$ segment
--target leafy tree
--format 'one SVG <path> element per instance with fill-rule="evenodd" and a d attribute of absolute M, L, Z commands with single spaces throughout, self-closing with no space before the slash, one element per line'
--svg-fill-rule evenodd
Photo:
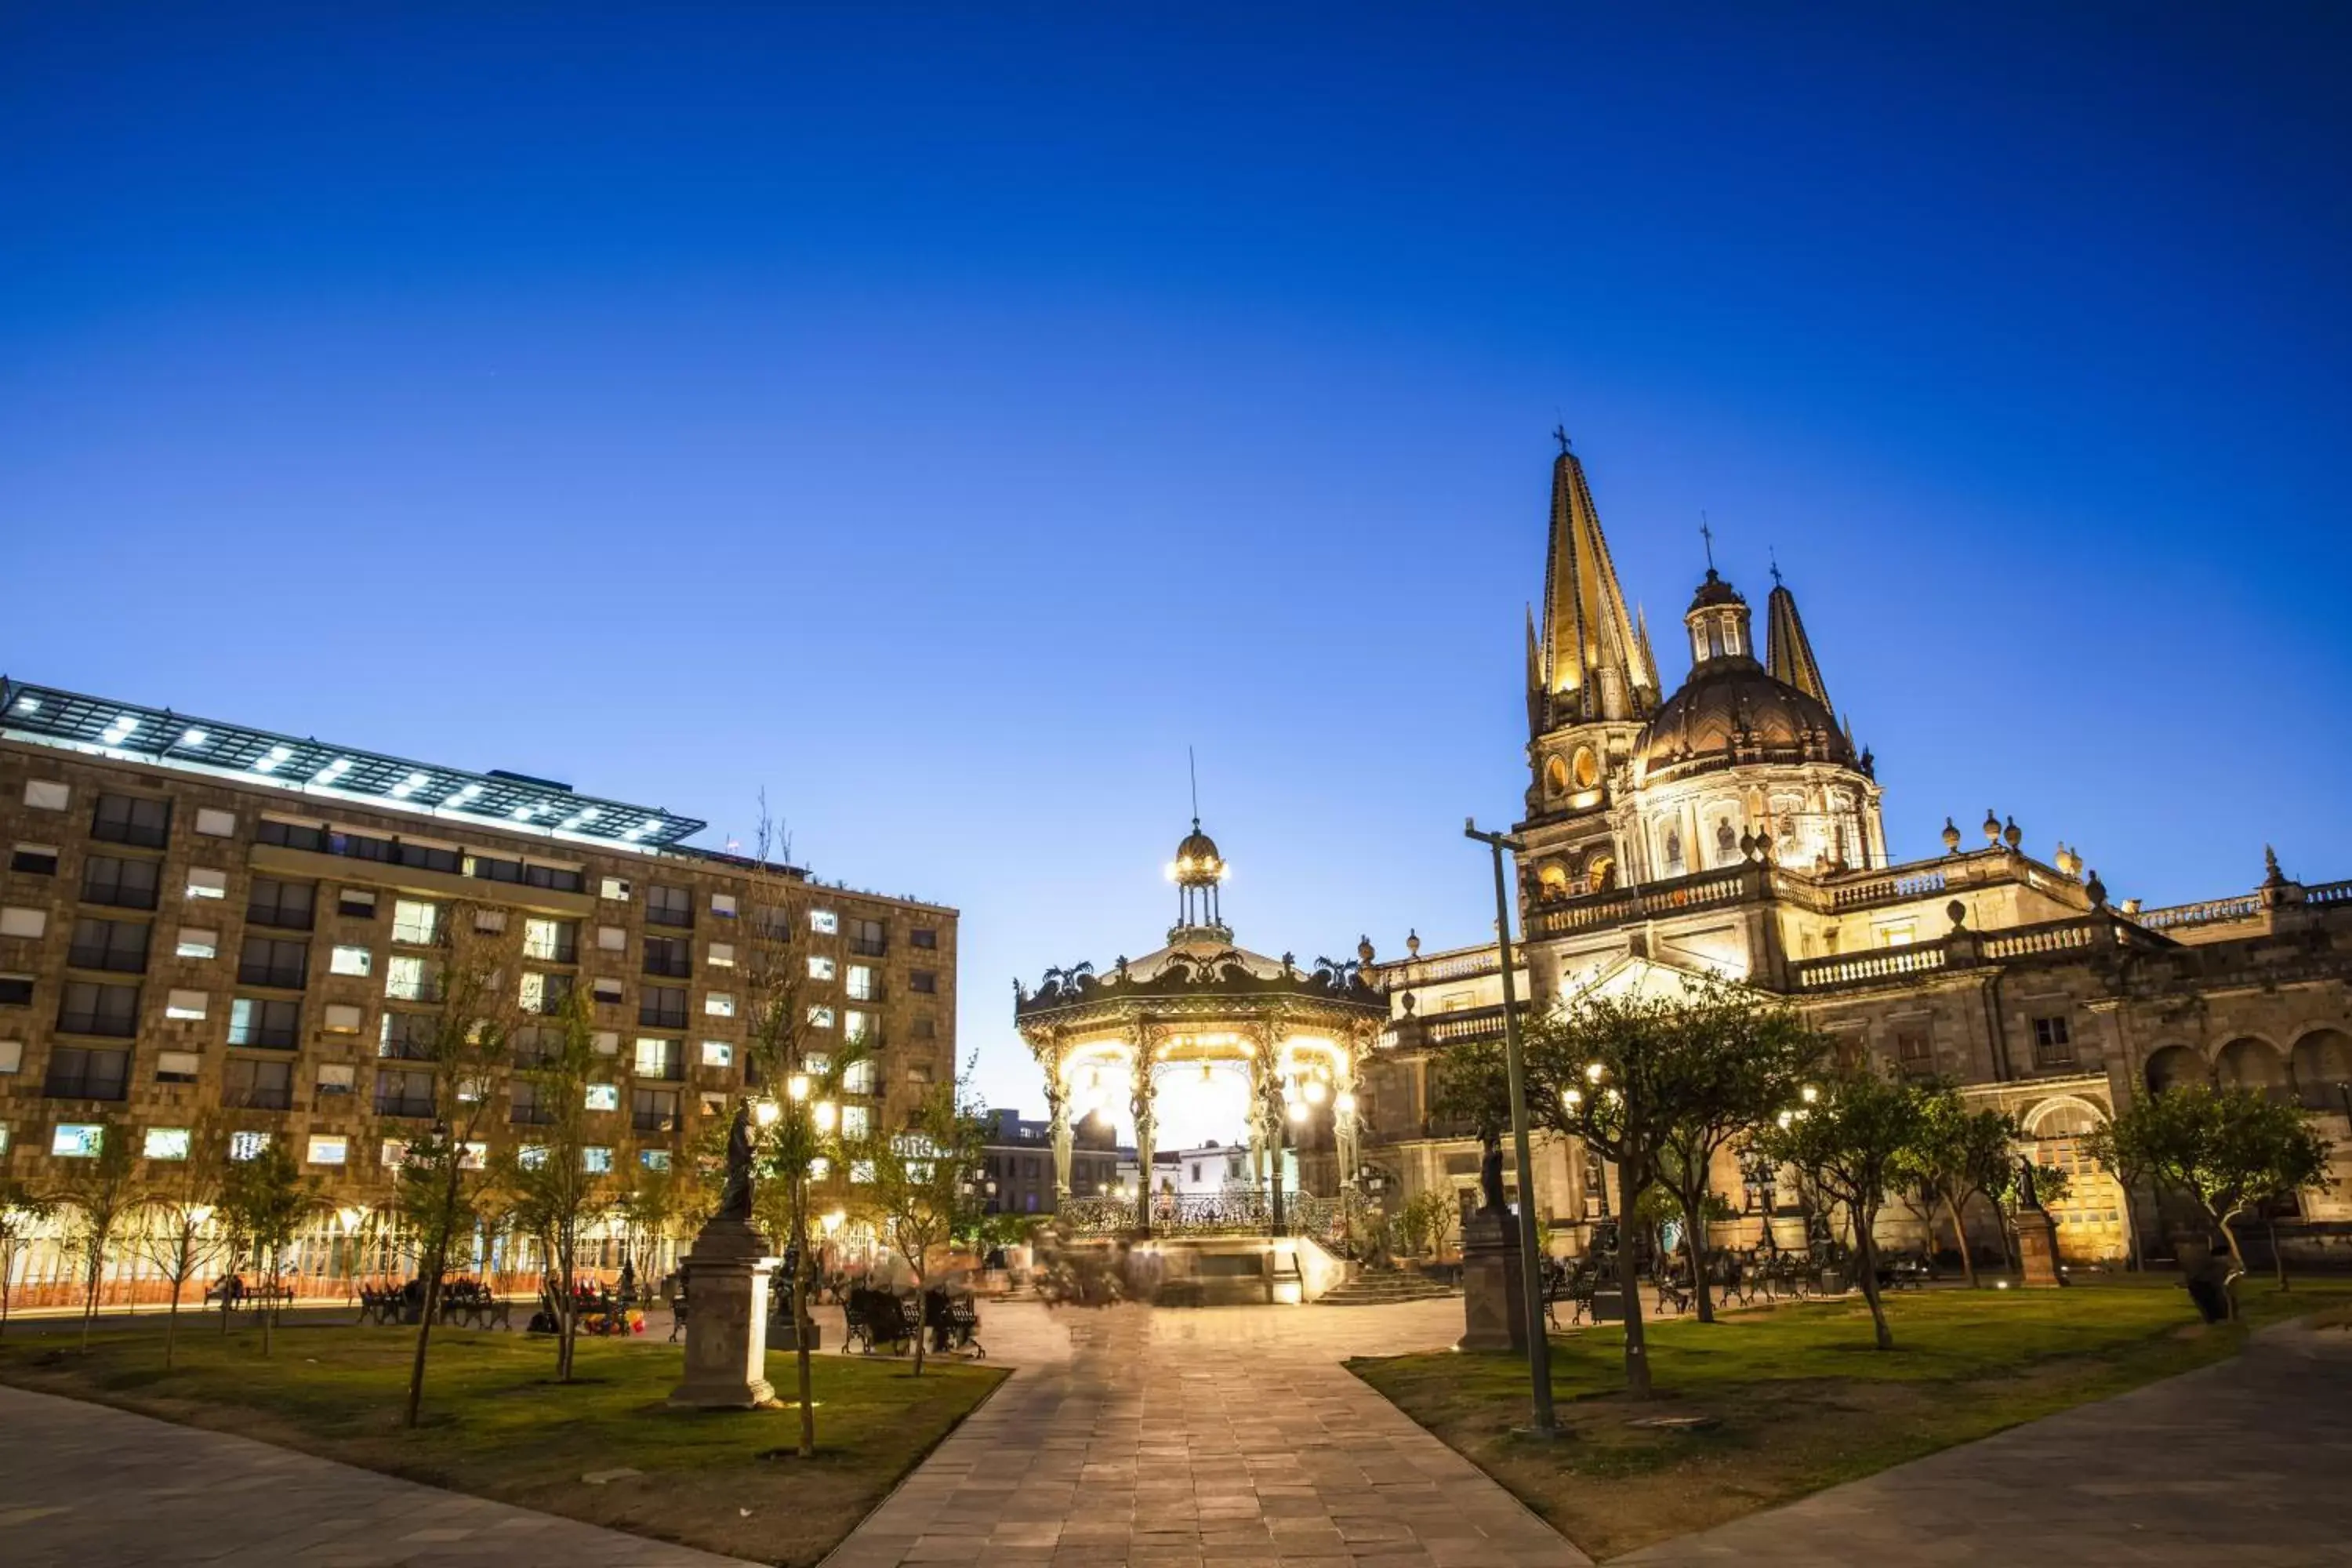
<path fill-rule="evenodd" d="M 503 1218 L 519 1233 L 534 1238 L 544 1262 L 542 1296 L 556 1325 L 557 1382 L 572 1382 L 576 1345 L 580 1242 L 583 1231 L 611 1207 L 614 1197 L 608 1174 L 589 1169 L 586 1152 L 594 1140 L 586 1106 L 588 1089 L 599 1072 L 593 1019 L 585 994 L 574 988 L 551 1019 L 517 1030 L 510 1080 L 527 1090 L 537 1120 L 530 1124 L 530 1143 L 505 1148 L 495 1157 L 493 1184 L 503 1201 Z"/>
<path fill-rule="evenodd" d="M 1950 1221 L 1969 1287 L 1980 1283 L 1965 1222 L 1970 1202 L 1980 1196 L 1997 1199 L 2014 1179 L 2013 1148 L 2023 1135 L 2014 1118 L 1996 1110 L 1969 1108 L 1954 1085 L 1939 1081 L 1923 1089 L 1920 1099 L 1921 1122 L 1916 1139 L 1902 1155 L 1900 1173 L 1931 1214 L 1939 1206 Z"/>
<path fill-rule="evenodd" d="M 0 1176 L 0 1333 L 5 1333 L 9 1313 L 13 1277 L 19 1260 L 38 1235 L 46 1229 L 54 1217 L 58 1206 L 53 1200 L 30 1189 L 18 1178 Z"/>
<path fill-rule="evenodd" d="M 219 1195 L 228 1227 L 242 1242 L 259 1276 L 264 1297 L 260 1314 L 263 1356 L 271 1354 L 273 1331 L 278 1310 L 274 1295 L 288 1258 L 303 1224 L 321 1205 L 317 1183 L 304 1178 L 286 1136 L 271 1133 L 251 1156 L 229 1161 Z"/>
<path fill-rule="evenodd" d="M 162 1163 L 137 1219 L 133 1246 L 172 1285 L 164 1343 L 164 1364 L 167 1370 L 174 1364 L 177 1313 L 187 1284 L 230 1250 L 230 1231 L 215 1220 L 227 1165 L 228 1128 L 215 1116 L 198 1116 L 184 1160 Z"/>
<path fill-rule="evenodd" d="M 2135 1207 L 2135 1193 L 2143 1184 L 2153 1182 L 2154 1174 L 2137 1147 L 2117 1142 L 2114 1122 L 2108 1120 L 2083 1136 L 2084 1153 L 2107 1172 L 2119 1190 L 2127 1247 L 2126 1268 L 2137 1272 L 2144 1268 Z"/>
<path fill-rule="evenodd" d="M 72 1245 L 84 1273 L 85 1299 L 79 1347 L 85 1352 L 107 1260 L 130 1215 L 144 1202 L 145 1192 L 137 1180 L 130 1131 L 102 1112 L 97 1124 L 97 1144 L 92 1156 L 64 1161 L 56 1195 L 74 1217 Z"/>
<path fill-rule="evenodd" d="M 1915 1084 L 1889 1079 L 1864 1063 L 1832 1080 L 1812 1101 L 1786 1113 L 1757 1136 L 1757 1145 L 1771 1159 L 1811 1172 L 1823 1194 L 1845 1207 L 1854 1230 L 1860 1285 L 1873 1317 L 1876 1348 L 1886 1351 L 1895 1345 L 1878 1284 L 1875 1225 L 1885 1202 L 1906 1184 L 1906 1159 L 1920 1140 L 1931 1091 Z"/>
<path fill-rule="evenodd" d="M 1405 1203 L 1400 1219 L 1405 1241 L 1412 1249 L 1441 1260 L 1454 1231 L 1459 1227 L 1459 1204 L 1454 1194 L 1448 1190 L 1426 1189 Z"/>
<path fill-rule="evenodd" d="M 926 1295 L 932 1255 L 946 1245 L 978 1205 L 972 1177 L 982 1157 L 987 1124 L 977 1109 L 961 1100 L 958 1084 L 940 1084 L 925 1098 L 903 1131 L 882 1131 L 852 1149 L 852 1157 L 869 1163 L 873 1173 L 867 1200 L 881 1219 L 890 1245 L 904 1258 L 915 1278 L 919 1301 Z M 925 1335 L 917 1335 L 915 1372 L 919 1377 L 923 1367 Z"/>
<path fill-rule="evenodd" d="M 445 907 L 436 944 L 440 950 L 437 987 L 439 1005 L 424 1046 L 434 1073 L 436 1119 L 425 1135 L 409 1137 L 398 1173 L 394 1201 L 403 1228 L 415 1249 L 424 1294 L 404 1412 L 404 1426 L 418 1425 L 431 1336 L 453 1248 L 474 1232 L 486 1184 L 487 1151 L 480 1139 L 489 1117 L 493 1086 L 509 1056 L 521 1020 L 520 922 L 461 901 Z"/>
<path fill-rule="evenodd" d="M 2130 1102 L 2113 1118 L 2105 1142 L 2116 1160 L 2147 1169 L 2156 1180 L 2188 1197 L 2222 1237 L 2233 1263 L 2233 1279 L 2246 1269 L 2235 1224 L 2258 1205 L 2326 1184 L 2330 1145 L 2298 1108 L 2272 1100 L 2259 1090 L 2186 1085 Z"/>

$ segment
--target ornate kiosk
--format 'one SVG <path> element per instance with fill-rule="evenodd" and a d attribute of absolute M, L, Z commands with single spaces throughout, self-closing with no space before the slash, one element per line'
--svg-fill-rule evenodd
<path fill-rule="evenodd" d="M 1056 1205 L 1066 1230 L 1079 1243 L 1119 1247 L 1129 1289 L 1167 1305 L 1310 1300 L 1344 1278 L 1344 1268 L 1325 1246 L 1350 1226 L 1360 1160 L 1360 1069 L 1389 1020 L 1386 994 L 1371 986 L 1373 950 L 1360 942 L 1354 961 L 1318 959 L 1310 970 L 1237 947 L 1219 907 L 1226 864 L 1196 817 L 1168 870 L 1180 893 L 1180 919 L 1161 949 L 1097 973 L 1090 963 L 1048 972 L 1034 993 L 1016 982 L 1015 1024 L 1044 1071 L 1051 1121 Z M 1248 1176 L 1214 1194 L 1177 1193 L 1153 1182 L 1155 1123 L 1162 1088 L 1192 1074 L 1206 1081 L 1222 1072 L 1245 1076 Z M 1073 1117 L 1118 1107 L 1121 1096 L 1135 1124 L 1139 1178 L 1131 1194 L 1074 1197 L 1070 1189 Z M 1284 1193 L 1283 1153 L 1296 1142 L 1302 1192 Z"/>

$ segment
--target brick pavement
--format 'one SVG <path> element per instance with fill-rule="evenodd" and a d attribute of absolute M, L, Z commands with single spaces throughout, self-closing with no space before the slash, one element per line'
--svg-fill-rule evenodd
<path fill-rule="evenodd" d="M 1051 1312 L 1024 1302 L 992 1306 L 986 1338 L 993 1357 L 1022 1368 L 827 1560 L 826 1568 L 986 1563 L 992 1568 L 1568 1568 L 1589 1561 L 1491 1480 L 1339 1367 L 1341 1356 L 1433 1348 L 1459 1336 L 1462 1307 L 1455 1299 L 1360 1309 L 1280 1308 L 1157 1311 L 1139 1306 Z"/>
<path fill-rule="evenodd" d="M 0 1434 L 5 1434 L 5 1461 L 0 1461 L 0 1560 L 13 1568 L 108 1568 L 223 1562 L 309 1568 L 378 1568 L 414 1563 L 443 1568 L 736 1568 L 729 1559 L 406 1481 L 236 1436 L 181 1426 L 101 1406 L 0 1385 Z"/>

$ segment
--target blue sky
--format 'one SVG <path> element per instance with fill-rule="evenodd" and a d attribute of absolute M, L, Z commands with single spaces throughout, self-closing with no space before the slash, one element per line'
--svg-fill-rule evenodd
<path fill-rule="evenodd" d="M 2168 902 L 2251 887 L 2267 840 L 2308 880 L 2352 873 L 2343 813 L 2340 464 L 2348 422 L 2352 13 L 2315 6 L 1680 9 L 1666 22 L 1612 8 L 596 7 L 117 7 L 0 12 L 0 529 L 11 593 L 0 664 L 21 677 L 475 767 L 507 766 L 748 829 L 764 787 L 818 872 L 962 909 L 961 1037 L 1000 1104 L 1040 1100 L 1009 1025 L 1010 977 L 1154 947 L 1174 910 L 1159 869 L 1185 825 L 1185 746 L 1198 747 L 1203 815 L 1237 868 L 1227 910 L 1250 945 L 1302 955 L 1482 937 L 1487 873 L 1458 825 L 1512 818 L 1521 792 L 1520 606 L 1539 593 L 1549 427 L 1564 419 L 1587 461 L 1627 590 L 1670 629 L 1698 574 L 1702 509 L 1727 574 L 1760 603 L 1769 548 L 1799 594 L 1834 699 L 1878 755 L 1896 852 L 1931 854 L 1945 815 L 2015 814 L 2035 852 L 2078 843 L 2116 894 Z"/>

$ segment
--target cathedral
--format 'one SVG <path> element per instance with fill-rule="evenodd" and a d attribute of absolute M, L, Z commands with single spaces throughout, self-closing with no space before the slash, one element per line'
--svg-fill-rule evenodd
<path fill-rule="evenodd" d="M 1594 994 L 1680 987 L 1688 976 L 1712 972 L 1787 999 L 1850 1056 L 1867 1051 L 1894 1071 L 1958 1080 L 1971 1098 L 2017 1115 L 2037 1160 L 2069 1171 L 2068 1193 L 2053 1209 L 2063 1255 L 2084 1263 L 2122 1257 L 2133 1226 L 2147 1255 L 2165 1255 L 2174 1221 L 2150 1193 L 2127 1194 L 2081 1153 L 2079 1136 L 2126 1099 L 2191 1080 L 2254 1087 L 2312 1110 L 2338 1147 L 2337 1183 L 2273 1216 L 2290 1255 L 2352 1257 L 2352 882 L 2300 884 L 2272 858 L 2251 890 L 2169 909 L 2117 906 L 2072 850 L 2035 858 L 2014 822 L 1991 812 L 1967 830 L 1947 817 L 1940 857 L 1891 863 L 1872 754 L 1840 719 L 1791 590 L 1774 573 L 1759 647 L 1749 601 L 1710 563 L 1682 619 L 1688 672 L 1671 690 L 1644 617 L 1629 612 L 1581 460 L 1565 444 L 1554 463 L 1541 610 L 1527 625 L 1528 777 L 1517 866 L 1522 931 L 1517 994 L 1541 1010 Z M 1391 1028 L 1364 1068 L 1365 1148 L 1395 1192 L 1472 1189 L 1479 1149 L 1431 1112 L 1434 1067 L 1451 1044 L 1501 1031 L 1502 981 L 1496 946 L 1423 953 L 1416 938 L 1405 957 L 1378 966 L 1392 1008 Z M 1606 1214 L 1610 1190 L 1579 1148 L 1549 1140 L 1538 1158 L 1537 1204 L 1560 1246 L 1574 1249 Z M 1793 1199 L 1760 1173 L 1724 1194 L 1743 1215 L 1716 1227 L 1722 1245 L 1801 1237 Z M 1978 1246 L 1999 1246 L 1988 1215 Z"/>

